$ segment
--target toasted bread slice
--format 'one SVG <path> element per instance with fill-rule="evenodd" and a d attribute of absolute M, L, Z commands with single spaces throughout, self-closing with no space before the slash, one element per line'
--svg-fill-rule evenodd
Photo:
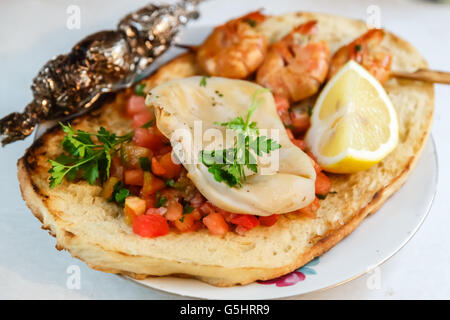
<path fill-rule="evenodd" d="M 140 279 L 150 276 L 179 275 L 193 277 L 217 286 L 229 286 L 274 278 L 292 271 L 327 251 L 349 234 L 370 214 L 376 211 L 405 181 L 409 173 L 414 167 L 429 134 L 432 122 L 434 98 L 433 85 L 428 83 L 391 79 L 384 85 L 398 113 L 400 124 L 400 141 L 396 149 L 380 163 L 365 171 L 350 175 L 331 175 L 333 193 L 324 199 L 315 219 L 307 218 L 294 214 L 282 215 L 277 224 L 271 227 L 256 227 L 243 236 L 230 232 L 223 237 L 211 235 L 207 230 L 181 234 L 173 232 L 163 237 L 149 239 L 133 234 L 132 229 L 123 223 L 122 209 L 100 197 L 101 186 L 90 186 L 87 182 L 65 183 L 51 190 L 48 184 L 49 158 L 54 158 L 62 152 L 60 145 L 63 134 L 59 128 L 52 129 L 36 141 L 18 162 L 18 175 L 23 197 L 34 214 L 57 240 L 56 248 L 68 250 L 73 256 L 85 261 L 90 267 L 101 271 L 124 274 Z M 319 35 L 330 44 L 332 52 L 365 32 L 367 28 L 363 22 L 329 15 L 306 13 L 297 13 L 270 18 L 260 27 L 272 42 L 277 40 L 298 24 L 313 19 L 319 20 Z M 119 134 L 131 131 L 131 123 L 124 115 L 125 102 L 132 90 L 127 90 L 117 94 L 114 101 L 106 103 L 99 109 L 74 120 L 72 126 L 92 132 L 102 126 Z M 388 32 L 382 45 L 393 54 L 393 70 L 411 71 L 428 66 L 425 61 L 414 47 Z M 192 53 L 186 53 L 169 62 L 144 81 L 152 87 L 166 80 L 202 74 Z"/>

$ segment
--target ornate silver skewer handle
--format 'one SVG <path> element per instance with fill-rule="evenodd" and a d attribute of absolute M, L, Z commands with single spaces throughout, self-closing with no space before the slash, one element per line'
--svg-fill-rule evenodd
<path fill-rule="evenodd" d="M 75 45 L 69 53 L 57 56 L 45 64 L 34 79 L 31 87 L 33 94 L 33 99 L 26 107 L 22 113 L 15 112 L 0 120 L 0 133 L 3 145 L 25 138 L 30 135 L 38 124 L 43 121 L 60 119 L 80 113 L 90 108 L 102 93 L 115 91 L 132 85 L 139 76 L 160 56 L 169 48 L 180 27 L 189 21 L 198 17 L 197 4 L 204 0 L 185 0 L 172 5 L 158 5 L 150 4 L 126 16 L 120 21 L 116 30 L 103 31 L 90 35 Z"/>

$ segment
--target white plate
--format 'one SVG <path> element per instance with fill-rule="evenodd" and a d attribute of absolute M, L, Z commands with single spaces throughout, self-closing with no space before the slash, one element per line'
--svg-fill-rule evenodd
<path fill-rule="evenodd" d="M 436 150 L 434 140 L 430 137 L 416 167 L 411 174 L 405 185 L 390 198 L 377 213 L 368 218 L 349 236 L 321 257 L 314 260 L 302 268 L 271 283 L 256 283 L 244 286 L 225 288 L 215 287 L 196 280 L 172 277 L 158 277 L 141 280 L 129 279 L 150 288 L 184 296 L 209 299 L 264 299 L 281 298 L 308 293 L 333 287 L 354 279 L 372 270 L 390 258 L 404 246 L 412 237 L 422 224 L 429 211 L 436 192 L 438 171 Z M 180 36 L 179 43 L 186 44 L 200 43 L 211 32 L 212 28 L 210 24 L 194 23 L 184 30 Z M 182 51 L 173 47 L 151 67 L 153 71 L 163 63 L 171 59 Z"/>
<path fill-rule="evenodd" d="M 404 186 L 398 191 L 373 215 L 369 217 L 350 235 L 321 257 L 314 260 L 306 266 L 271 284 L 254 283 L 249 285 L 226 288 L 215 287 L 196 280 L 171 277 L 152 278 L 144 280 L 132 280 L 148 287 L 180 295 L 199 298 L 214 299 L 263 299 L 280 298 L 308 293 L 336 286 L 356 278 L 374 269 L 398 252 L 412 237 L 419 228 L 430 210 L 436 190 L 438 173 L 437 157 L 434 140 L 430 137 L 418 162 Z"/>

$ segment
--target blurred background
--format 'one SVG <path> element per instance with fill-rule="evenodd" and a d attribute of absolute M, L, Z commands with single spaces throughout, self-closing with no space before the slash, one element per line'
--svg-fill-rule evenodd
<path fill-rule="evenodd" d="M 91 270 L 81 262 L 72 258 L 67 252 L 59 252 L 54 249 L 55 240 L 45 232 L 39 230 L 41 224 L 32 215 L 21 199 L 16 174 L 16 161 L 33 141 L 31 137 L 27 140 L 9 145 L 0 151 L 1 182 L 0 191 L 0 298 L 15 299 L 31 298 L 36 299 L 176 299 L 181 297 L 147 289 L 116 276 Z M 31 99 L 30 83 L 43 64 L 55 55 L 68 52 L 77 41 L 94 32 L 114 28 L 121 17 L 149 2 L 140 0 L 115 1 L 111 0 L 1 0 L 0 5 L 0 118 L 13 111 L 22 110 Z M 435 119 L 432 133 L 436 142 L 440 167 L 438 191 L 431 213 L 413 239 L 398 253 L 381 267 L 381 289 L 370 290 L 367 285 L 367 275 L 336 288 L 293 298 L 298 299 L 399 299 L 450 298 L 450 264 L 448 227 L 450 223 L 450 203 L 446 197 L 450 188 L 450 151 L 448 147 L 450 136 L 450 87 L 436 85 Z M 277 14 L 293 11 L 310 11 L 334 14 L 365 20 L 374 8 L 379 8 L 381 26 L 409 41 L 423 54 L 432 69 L 450 72 L 450 5 L 444 1 L 394 0 L 372 1 L 348 0 L 335 1 L 327 0 L 283 0 L 271 1 L 249 0 L 210 0 L 200 4 L 201 18 L 189 24 L 189 28 L 198 28 L 199 32 L 191 42 L 200 43 L 207 34 L 203 30 L 249 11 L 264 7 L 267 14 Z M 70 290 L 66 288 L 67 268 L 70 264 L 79 266 L 83 276 L 81 290 Z M 80 13 L 80 25 L 68 24 L 68 17 L 74 13 L 74 6 Z M 174 48 L 162 61 L 179 52 Z"/>

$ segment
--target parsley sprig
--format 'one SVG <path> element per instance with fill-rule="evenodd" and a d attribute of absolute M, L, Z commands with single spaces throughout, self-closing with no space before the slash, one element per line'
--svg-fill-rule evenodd
<path fill-rule="evenodd" d="M 49 171 L 50 175 L 50 179 L 49 186 L 53 188 L 61 184 L 64 178 L 69 181 L 74 180 L 81 172 L 83 177 L 92 185 L 99 179 L 104 182 L 109 176 L 111 161 L 111 154 L 117 152 L 120 145 L 125 142 L 131 141 L 134 132 L 121 136 L 111 133 L 102 127 L 95 134 L 80 130 L 74 130 L 71 126 L 60 123 L 65 135 L 62 141 L 63 148 L 66 153 L 53 160 L 49 160 L 52 167 Z M 94 136 L 98 142 L 91 140 Z"/>
<path fill-rule="evenodd" d="M 199 84 L 201 86 L 206 87 L 207 83 L 207 79 L 206 81 L 207 77 L 206 76 L 202 76 L 201 80 Z"/>
<path fill-rule="evenodd" d="M 114 185 L 113 192 L 109 200 L 110 201 L 112 202 L 113 201 L 122 206 L 124 206 L 125 199 L 132 194 L 130 192 L 126 187 L 125 189 L 121 180 Z"/>
<path fill-rule="evenodd" d="M 156 194 L 156 207 L 159 208 L 165 205 L 168 200 L 165 196 L 161 196 L 158 191 Z"/>
<path fill-rule="evenodd" d="M 145 98 L 146 93 L 145 88 L 146 90 L 146 85 L 144 84 L 137 84 L 135 87 L 135 94 L 140 96 L 144 96 Z"/>
<path fill-rule="evenodd" d="M 263 100 L 257 97 L 263 92 L 269 91 L 266 89 L 258 89 L 254 94 L 245 120 L 240 116 L 235 118 L 230 121 L 216 124 L 227 128 L 236 131 L 237 135 L 235 138 L 233 147 L 227 149 L 208 151 L 202 150 L 200 154 L 200 158 L 203 164 L 208 167 L 208 171 L 213 175 L 216 181 L 225 183 L 230 187 L 236 186 L 240 188 L 246 179 L 245 168 L 257 173 L 258 169 L 256 156 L 262 156 L 264 152 L 267 154 L 282 147 L 274 140 L 259 135 L 259 130 L 255 121 L 250 122 L 250 118 Z"/>

